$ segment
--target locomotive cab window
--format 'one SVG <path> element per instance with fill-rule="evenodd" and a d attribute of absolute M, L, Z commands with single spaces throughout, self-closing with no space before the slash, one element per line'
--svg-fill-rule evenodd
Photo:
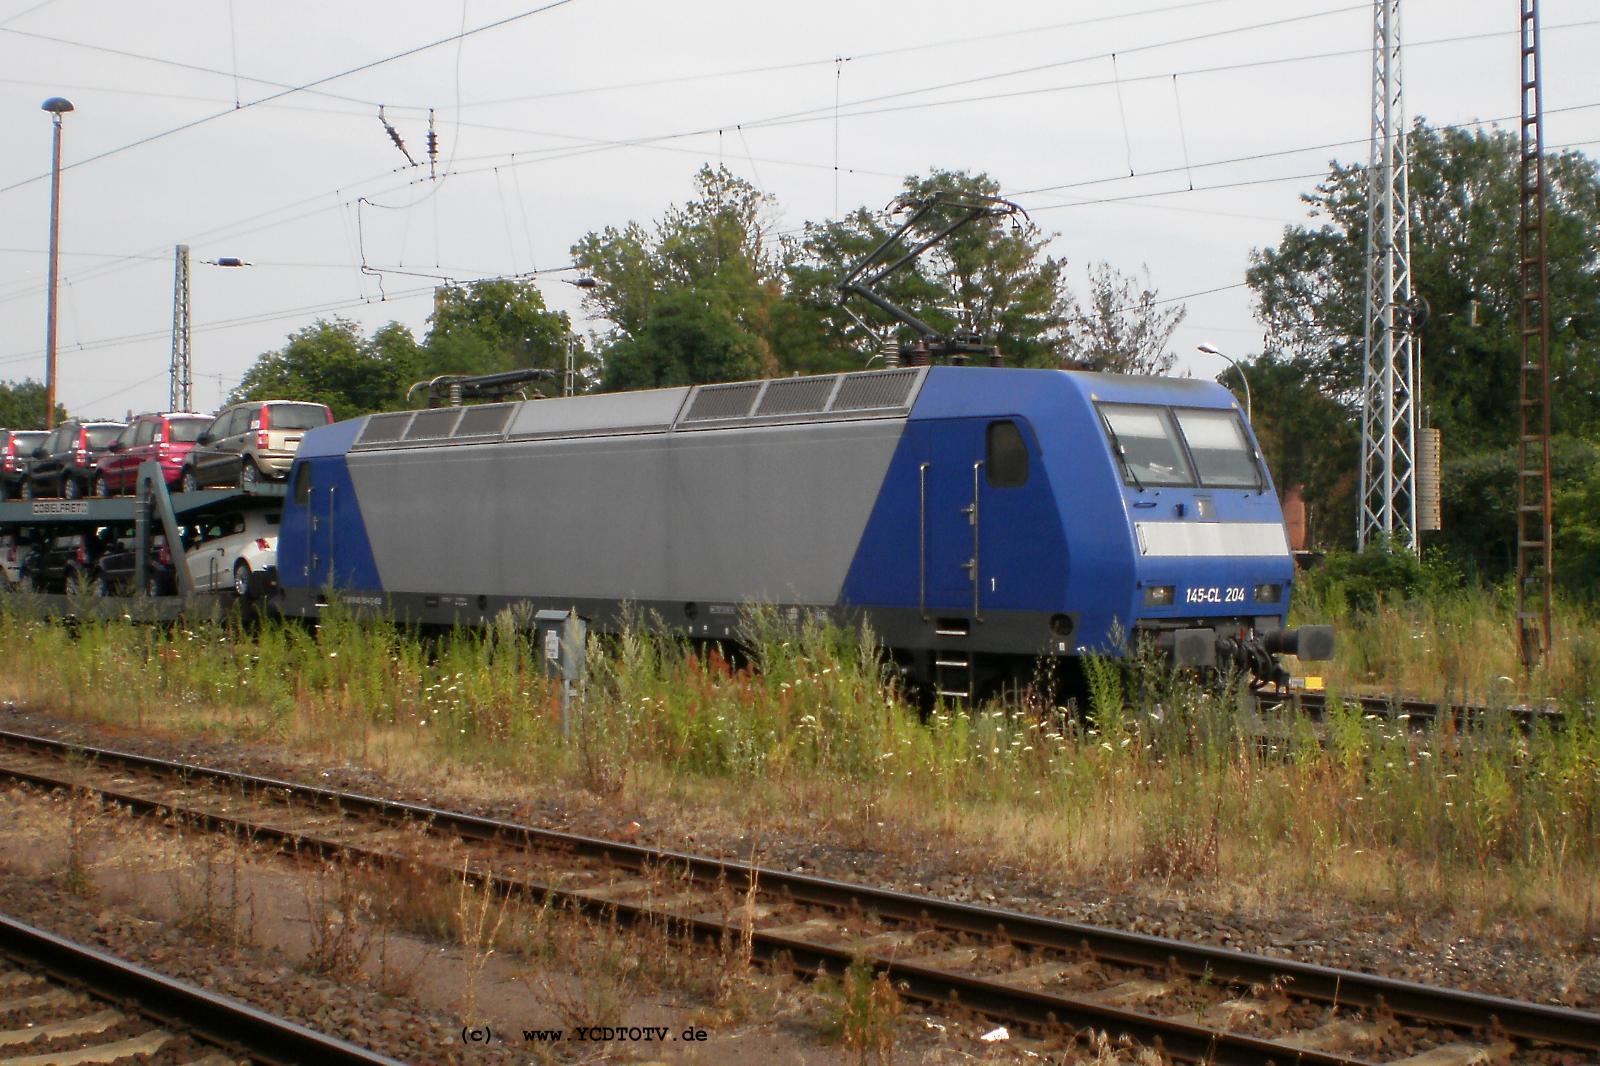
<path fill-rule="evenodd" d="M 308 504 L 311 495 L 312 483 L 310 462 L 300 462 L 295 469 L 292 490 L 292 496 L 295 504 L 301 506 Z"/>
<path fill-rule="evenodd" d="M 1262 473 L 1253 447 L 1236 412 L 1230 410 L 1177 408 L 1174 412 L 1204 486 L 1220 488 L 1255 488 L 1264 485 Z"/>
<path fill-rule="evenodd" d="M 1026 442 L 1017 423 L 1010 420 L 991 422 L 987 428 L 986 451 L 986 468 L 988 485 L 997 488 L 1021 487 L 1027 483 L 1029 472 L 1029 457 Z"/>
<path fill-rule="evenodd" d="M 1118 458 L 1126 483 L 1141 486 L 1156 485 L 1173 486 L 1194 484 L 1194 476 L 1167 411 L 1161 407 L 1125 404 L 1102 404 L 1100 409 L 1113 453 Z"/>

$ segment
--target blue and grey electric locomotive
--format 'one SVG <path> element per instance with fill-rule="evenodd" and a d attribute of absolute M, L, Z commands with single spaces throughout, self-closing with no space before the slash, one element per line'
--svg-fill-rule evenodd
<path fill-rule="evenodd" d="M 743 603 L 870 626 L 913 677 L 949 694 L 967 694 L 987 679 L 1028 674 L 1041 656 L 1063 659 L 1153 641 L 1181 664 L 1239 663 L 1267 682 L 1284 680 L 1275 653 L 1327 658 L 1333 641 L 1326 627 L 1285 628 L 1294 569 L 1279 505 L 1253 437 L 1231 394 L 1212 382 L 1046 370 L 927 366 L 370 415 L 307 432 L 291 475 L 278 548 L 282 611 L 312 617 L 330 598 L 425 625 L 485 624 L 507 607 L 575 609 L 602 632 L 635 608 L 697 638 L 735 637 Z"/>

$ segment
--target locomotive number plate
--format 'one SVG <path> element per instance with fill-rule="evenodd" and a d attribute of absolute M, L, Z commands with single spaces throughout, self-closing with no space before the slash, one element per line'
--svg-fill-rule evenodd
<path fill-rule="evenodd" d="M 1193 587 L 1186 590 L 1184 600 L 1185 604 L 1228 604 L 1245 602 L 1245 587 L 1212 587 Z"/>

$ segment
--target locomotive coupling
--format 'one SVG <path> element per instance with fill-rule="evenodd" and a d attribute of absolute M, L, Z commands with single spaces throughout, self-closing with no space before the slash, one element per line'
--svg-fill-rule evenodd
<path fill-rule="evenodd" d="M 1332 626 L 1308 625 L 1292 629 L 1277 630 L 1258 636 L 1219 635 L 1213 628 L 1195 628 L 1163 632 L 1156 636 L 1156 645 L 1176 667 L 1230 667 L 1250 673 L 1258 682 L 1287 686 L 1290 674 L 1276 661 L 1279 654 L 1291 654 L 1307 660 L 1324 660 L 1332 657 L 1334 642 Z"/>
<path fill-rule="evenodd" d="M 1262 639 L 1268 652 L 1275 654 L 1293 654 L 1304 660 L 1327 660 L 1333 658 L 1334 636 L 1332 625 L 1305 625 L 1295 628 L 1278 630 L 1265 634 Z"/>

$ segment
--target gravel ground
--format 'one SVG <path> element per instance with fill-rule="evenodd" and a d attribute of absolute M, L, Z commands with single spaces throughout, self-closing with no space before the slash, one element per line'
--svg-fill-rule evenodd
<path fill-rule="evenodd" d="M 266 953 L 244 949 L 220 951 L 215 943 L 199 942 L 188 932 L 64 892 L 52 881 L 18 876 L 0 877 L 0 912 L 25 916 L 28 922 L 72 939 L 308 1026 L 410 1062 L 440 1061 L 439 1049 L 458 1039 L 454 1021 L 367 988 L 309 975 Z"/>
<path fill-rule="evenodd" d="M 766 865 L 1157 935 L 1196 941 L 1398 978 L 1553 1004 L 1600 1009 L 1600 936 L 1575 932 L 1559 938 L 1532 934 L 1506 920 L 1474 927 L 1463 916 L 1378 906 L 1368 910 L 1334 897 L 1248 906 L 1229 904 L 1216 886 L 1152 881 L 1114 884 L 1082 878 L 1074 883 L 1043 882 L 1035 875 L 989 863 L 983 854 L 962 854 L 935 837 L 897 829 L 892 851 L 848 846 L 833 833 L 805 832 L 759 838 L 759 854 Z M 17 709 L 0 718 L 0 726 L 73 737 L 87 742 L 442 806 L 559 829 L 732 858 L 748 858 L 753 844 L 748 834 L 720 830 L 692 810 L 653 814 L 624 812 L 578 792 L 562 802 L 488 804 L 391 783 L 358 766 L 330 766 L 286 749 L 257 745 L 185 743 L 104 730 Z"/>

